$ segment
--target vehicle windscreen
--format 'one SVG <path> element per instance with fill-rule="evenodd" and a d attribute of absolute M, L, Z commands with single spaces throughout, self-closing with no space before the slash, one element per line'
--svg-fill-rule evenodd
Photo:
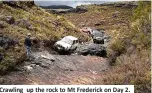
<path fill-rule="evenodd" d="M 63 38 L 62 41 L 71 45 L 73 44 L 73 41 L 71 39 L 67 38 Z"/>
<path fill-rule="evenodd" d="M 100 37 L 102 37 L 104 35 L 100 32 L 95 30 L 94 32 L 93 30 L 93 36 Z"/>

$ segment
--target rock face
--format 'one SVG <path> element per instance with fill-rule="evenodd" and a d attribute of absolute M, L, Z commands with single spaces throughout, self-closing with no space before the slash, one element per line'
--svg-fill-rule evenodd
<path fill-rule="evenodd" d="M 14 25 L 18 25 L 29 30 L 33 30 L 33 26 L 32 25 L 29 21 L 30 20 L 24 19 L 14 20 L 16 19 L 12 16 L 5 16 L 1 15 L 0 18 L 0 28 L 4 28 L 8 25 L 7 24 L 13 25 L 12 24 Z"/>
<path fill-rule="evenodd" d="M 75 52 L 81 55 L 93 55 L 105 57 L 107 56 L 106 47 L 104 45 L 100 44 L 88 43 L 90 44 L 85 44 L 78 47 Z"/>
<path fill-rule="evenodd" d="M 114 5 L 115 7 L 128 8 L 134 8 L 138 6 L 138 3 L 134 1 L 130 2 L 118 3 Z"/>
<path fill-rule="evenodd" d="M 51 61 L 55 61 L 54 55 L 53 57 L 51 54 L 48 53 L 50 52 L 44 51 L 42 52 L 33 53 L 33 57 L 37 59 L 38 58 L 43 59 L 47 59 Z"/>
<path fill-rule="evenodd" d="M 99 78 L 99 75 L 101 75 L 101 72 L 105 71 L 109 69 L 109 65 L 106 59 L 102 58 L 103 57 L 89 56 L 71 55 L 56 55 L 48 54 L 48 52 L 46 51 L 43 51 L 39 52 L 34 52 L 32 53 L 35 58 L 33 61 L 26 61 L 15 69 L 19 70 L 16 72 L 11 72 L 10 74 L 3 76 L 2 75 L 2 79 L 4 79 L 4 82 L 1 82 L 1 76 L 0 77 L 0 83 L 3 84 L 14 84 L 12 85 L 20 84 L 18 85 L 25 84 L 29 85 L 38 84 L 42 84 L 46 85 L 47 84 L 51 85 L 51 84 L 55 85 L 64 84 L 87 84 L 93 84 L 94 79 Z M 43 55 L 47 56 L 48 57 L 40 56 Z M 50 58 L 52 59 L 54 60 L 50 60 Z"/>
<path fill-rule="evenodd" d="M 25 1 L 15 0 L 17 1 L 12 1 L 6 0 L 8 1 L 3 1 L 3 4 L 6 4 L 12 7 L 24 9 L 26 10 L 26 8 L 29 8 L 35 5 L 34 1 L 33 0 Z"/>
<path fill-rule="evenodd" d="M 0 46 L 7 50 L 7 48 L 8 50 L 10 46 L 15 46 L 13 45 L 19 44 L 19 42 L 10 38 L 6 36 L 0 35 Z"/>

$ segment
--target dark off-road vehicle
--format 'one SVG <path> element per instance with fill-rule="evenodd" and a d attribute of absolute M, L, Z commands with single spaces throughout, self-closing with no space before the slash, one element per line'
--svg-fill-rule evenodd
<path fill-rule="evenodd" d="M 97 30 L 92 30 L 91 35 L 94 43 L 100 44 L 104 44 L 104 40 L 105 38 L 104 34 L 106 34 L 102 31 L 100 32 Z"/>

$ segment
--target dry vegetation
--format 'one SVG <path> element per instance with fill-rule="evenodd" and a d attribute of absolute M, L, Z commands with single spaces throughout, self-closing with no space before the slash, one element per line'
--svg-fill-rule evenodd
<path fill-rule="evenodd" d="M 103 73 L 102 74 L 102 78 L 97 79 L 94 84 L 124 84 L 130 85 L 129 84 L 135 85 L 135 93 L 150 93 L 151 89 L 151 78 L 150 65 L 151 67 L 150 60 L 150 46 L 151 38 L 150 40 L 151 26 L 151 16 L 150 18 L 151 10 L 151 2 L 140 2 L 142 1 L 138 2 L 138 7 L 134 9 L 132 8 L 121 8 L 110 6 L 97 6 L 93 5 L 89 6 L 89 11 L 85 13 L 81 14 L 72 14 L 63 15 L 72 21 L 76 25 L 79 27 L 83 27 L 79 23 L 79 22 L 86 25 L 84 26 L 89 26 L 93 27 L 96 22 L 103 22 L 101 25 L 96 27 L 97 28 L 105 29 L 106 33 L 112 36 L 112 39 L 109 45 L 108 50 L 108 54 L 112 67 L 107 71 Z"/>
<path fill-rule="evenodd" d="M 124 31 L 124 32 L 121 37 L 123 37 L 123 39 L 116 40 L 114 44 L 113 42 L 110 46 L 110 48 L 114 49 L 113 46 L 115 46 L 115 50 L 116 49 L 120 51 L 125 51 L 119 55 L 116 59 L 115 64 L 117 64 L 117 66 L 112 68 L 112 70 L 106 76 L 104 80 L 104 84 L 105 83 L 109 82 L 108 84 L 112 83 L 121 84 L 131 84 L 135 85 L 135 92 L 138 93 L 150 93 L 151 89 L 151 80 L 150 65 L 151 67 L 150 60 L 150 45 L 151 39 L 150 41 L 151 25 L 151 16 L 150 18 L 151 10 L 151 2 L 139 2 L 139 6 L 134 10 L 134 13 L 130 23 L 130 30 L 129 32 Z M 123 48 L 119 48 L 119 45 L 120 43 Z"/>
<path fill-rule="evenodd" d="M 73 24 L 61 16 L 54 15 L 49 13 L 42 9 L 34 5 L 31 4 L 34 2 L 25 2 L 21 1 L 23 2 L 13 2 L 16 4 L 12 6 L 8 4 L 5 4 L 1 2 L 0 11 L 0 19 L 2 28 L 0 28 L 1 33 L 5 36 L 9 37 L 18 41 L 19 41 L 19 46 L 17 45 L 16 44 L 15 48 L 11 48 L 7 50 L 3 50 L 3 48 L 1 48 L 1 52 L 4 56 L 4 61 L 3 59 L 1 63 L 0 61 L 0 70 L 1 72 L 6 70 L 10 68 L 16 64 L 17 62 L 21 62 L 24 58 L 25 53 L 24 44 L 24 40 L 28 32 L 29 34 L 29 31 L 32 35 L 33 36 L 40 41 L 48 41 L 45 43 L 50 43 L 54 42 L 60 38 L 67 35 L 72 35 L 78 37 L 81 41 L 85 41 L 88 40 L 88 37 L 84 36 Z M 19 22 L 18 24 L 12 23 L 14 24 L 10 24 L 5 21 L 3 20 L 5 20 L 7 16 L 12 16 L 15 20 L 15 22 Z M 28 27 L 28 25 L 31 25 L 31 28 Z"/>

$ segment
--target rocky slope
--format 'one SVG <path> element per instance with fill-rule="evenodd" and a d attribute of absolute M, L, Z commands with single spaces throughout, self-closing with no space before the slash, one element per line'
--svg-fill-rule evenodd
<path fill-rule="evenodd" d="M 29 85 L 38 84 L 47 84 L 45 85 L 51 84 L 55 85 L 64 84 L 93 84 L 94 80 L 101 76 L 99 75 L 104 71 L 105 71 L 109 69 L 109 65 L 106 59 L 102 58 L 103 57 L 89 56 L 71 55 L 54 55 L 50 54 L 46 51 L 42 51 L 40 52 L 32 52 L 33 56 L 35 59 L 31 61 L 26 61 L 22 64 L 17 67 L 10 73 L 9 74 L 2 77 L 0 75 L 0 83 L 3 84 L 18 84 L 16 85 L 25 84 L 31 84 Z"/>
<path fill-rule="evenodd" d="M 0 30 L 1 38 L 6 37 L 6 38 L 10 38 L 10 40 L 6 39 L 3 41 L 2 39 L 0 40 L 2 44 L 0 49 L 3 59 L 0 63 L 0 71 L 4 71 L 11 67 L 9 66 L 14 66 L 17 62 L 21 62 L 24 58 L 25 51 L 23 43 L 24 43 L 24 37 L 25 39 L 27 33 L 31 33 L 35 41 L 35 47 L 40 47 L 40 42 L 43 41 L 44 45 L 45 46 L 50 47 L 55 41 L 64 36 L 68 35 L 72 35 L 77 37 L 81 40 L 79 41 L 84 41 L 88 40 L 88 37 L 83 35 L 72 23 L 61 16 L 58 16 L 48 13 L 43 9 L 42 9 L 34 4 L 34 1 L 25 1 L 27 2 L 21 1 L 2 1 L 4 2 L 0 2 L 1 6 L 0 7 Z M 7 49 L 6 47 L 7 45 Z M 9 49 L 8 47 L 9 45 Z"/>

